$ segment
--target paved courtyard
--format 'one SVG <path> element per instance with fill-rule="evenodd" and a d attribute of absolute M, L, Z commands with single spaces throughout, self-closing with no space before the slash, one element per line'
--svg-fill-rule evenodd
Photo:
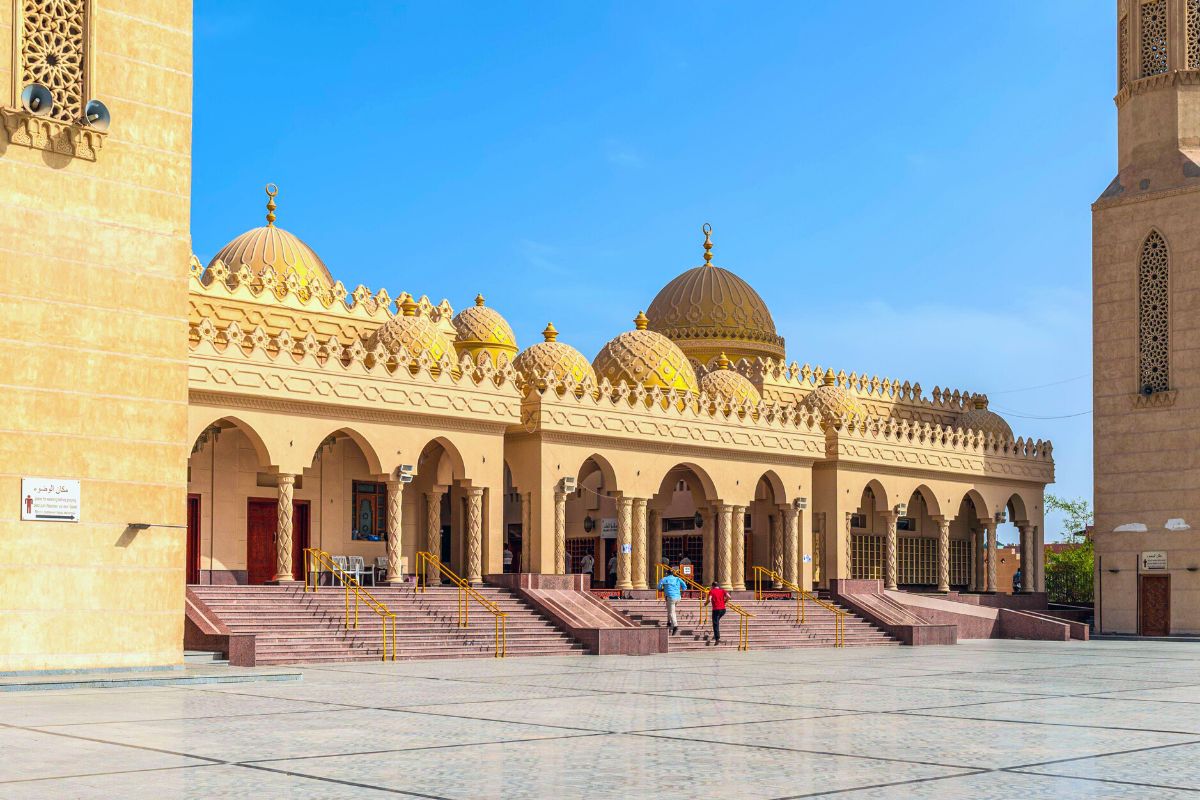
<path fill-rule="evenodd" d="M 448 798 L 841 798 L 1195 798 L 1200 790 L 1200 644 L 1117 642 L 1069 643 L 982 641 L 951 647 L 708 653 L 651 657 L 558 658 L 355 664 L 303 668 L 303 681 L 0 694 L 0 799 L 281 797 L 320 800 L 399 797 Z"/>

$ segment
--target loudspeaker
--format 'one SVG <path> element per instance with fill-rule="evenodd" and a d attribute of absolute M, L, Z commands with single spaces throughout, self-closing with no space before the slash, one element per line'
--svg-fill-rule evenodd
<path fill-rule="evenodd" d="M 1151 385 L 1147 384 L 1141 388 L 1141 394 L 1144 396 L 1151 396 L 1155 391 Z"/>
<path fill-rule="evenodd" d="M 26 86 L 21 92 L 21 104 L 26 111 L 36 116 L 47 116 L 53 112 L 53 97 L 50 91 L 41 84 L 34 83 Z"/>
<path fill-rule="evenodd" d="M 88 126 L 100 131 L 106 131 L 109 127 L 111 120 L 111 115 L 107 108 L 101 101 L 95 100 L 91 100 L 85 105 L 84 118 L 85 122 Z"/>

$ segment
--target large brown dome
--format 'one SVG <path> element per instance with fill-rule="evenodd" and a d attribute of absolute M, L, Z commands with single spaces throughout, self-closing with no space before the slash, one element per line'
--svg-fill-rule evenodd
<path fill-rule="evenodd" d="M 770 312 L 759 294 L 736 274 L 711 264 L 711 226 L 705 225 L 705 264 L 684 272 L 661 289 L 648 309 L 649 328 L 670 338 L 689 357 L 707 365 L 724 351 L 732 360 L 762 358 L 785 359 L 784 340 L 778 335 Z"/>

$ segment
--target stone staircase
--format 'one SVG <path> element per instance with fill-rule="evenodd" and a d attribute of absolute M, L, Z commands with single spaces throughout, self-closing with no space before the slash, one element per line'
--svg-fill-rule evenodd
<path fill-rule="evenodd" d="M 806 603 L 805 625 L 795 623 L 795 602 L 791 600 L 736 600 L 737 604 L 753 616 L 749 621 L 750 650 L 814 647 L 831 647 L 835 645 L 835 613 L 812 603 Z M 668 639 L 668 647 L 671 652 L 701 650 L 714 646 L 711 637 L 711 621 L 700 626 L 698 600 L 684 598 L 676 608 L 680 632 Z M 851 613 L 845 621 L 844 646 L 899 646 L 898 640 L 866 620 Z M 632 620 L 645 625 L 666 626 L 666 610 L 664 601 L 650 599 L 644 600 L 614 599 L 608 601 L 616 609 Z M 738 615 L 730 610 L 721 621 L 722 639 L 720 648 L 736 648 L 738 643 Z M 844 611 L 849 611 L 838 604 L 832 603 Z"/>
<path fill-rule="evenodd" d="M 321 663 L 380 660 L 382 656 L 381 619 L 365 603 L 359 603 L 359 628 L 345 628 L 345 595 L 341 587 L 321 587 L 319 591 L 305 593 L 302 586 L 194 586 L 188 587 L 232 633 L 255 633 L 255 663 L 260 664 Z M 494 653 L 494 616 L 472 601 L 468 629 L 457 628 L 457 589 L 436 586 L 418 595 L 411 586 L 398 587 L 368 587 L 368 591 L 396 615 L 396 659 L 492 657 Z M 507 615 L 507 652 L 508 656 L 581 655 L 586 650 L 508 590 L 491 587 L 477 587 L 480 594 L 500 607 Z"/>

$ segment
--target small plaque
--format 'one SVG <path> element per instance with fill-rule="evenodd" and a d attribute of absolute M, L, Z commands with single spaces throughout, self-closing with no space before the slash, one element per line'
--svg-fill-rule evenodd
<path fill-rule="evenodd" d="M 621 552 L 624 554 L 630 554 L 632 551 L 632 544 L 626 543 L 621 545 Z"/>
<path fill-rule="evenodd" d="M 67 479 L 45 478 L 23 478 L 21 485 L 21 520 L 26 521 L 45 521 L 80 522 L 81 500 L 80 481 Z"/>
<path fill-rule="evenodd" d="M 1167 553 L 1164 551 L 1147 551 L 1140 554 L 1139 564 L 1141 572 L 1154 572 L 1167 570 Z"/>

